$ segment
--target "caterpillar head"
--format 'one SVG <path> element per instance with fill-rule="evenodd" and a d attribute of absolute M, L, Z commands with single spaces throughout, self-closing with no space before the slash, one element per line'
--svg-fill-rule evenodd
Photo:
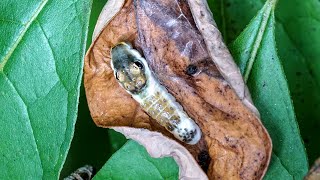
<path fill-rule="evenodd" d="M 142 91 L 146 85 L 147 81 L 146 75 L 146 71 L 147 65 L 144 58 L 142 58 L 138 51 L 134 50 L 129 44 L 122 42 L 120 43 L 119 43 L 111 49 L 111 66 L 114 72 L 114 74 L 117 80 L 122 87 L 132 94 L 136 94 Z"/>

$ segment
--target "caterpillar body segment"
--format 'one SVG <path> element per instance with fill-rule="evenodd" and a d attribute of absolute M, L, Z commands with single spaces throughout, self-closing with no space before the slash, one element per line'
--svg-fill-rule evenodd
<path fill-rule="evenodd" d="M 140 105 L 145 112 L 168 130 L 178 139 L 189 144 L 195 144 L 201 139 L 201 131 L 197 124 L 188 116 L 181 106 L 176 100 L 167 90 L 155 77 L 149 68 L 145 59 L 141 56 L 139 52 L 135 50 L 127 43 L 121 42 L 111 49 L 111 66 L 114 71 L 114 75 L 119 83 Z"/>

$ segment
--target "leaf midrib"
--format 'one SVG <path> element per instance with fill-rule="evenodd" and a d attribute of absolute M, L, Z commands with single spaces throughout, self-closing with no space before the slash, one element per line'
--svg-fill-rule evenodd
<path fill-rule="evenodd" d="M 38 155 L 39 159 L 42 172 L 41 171 L 42 178 L 43 176 L 43 166 L 44 168 L 41 157 L 39 150 L 39 146 L 36 139 L 34 132 L 34 127 L 33 127 L 30 119 L 30 115 L 28 107 L 26 101 L 22 98 L 21 94 L 13 83 L 6 74 L 3 74 L 4 78 L 5 77 L 7 81 L 16 93 L 17 93 L 25 108 L 25 110 L 27 114 L 27 119 L 30 121 L 28 121 L 30 126 L 31 134 L 33 135 L 33 139 L 35 144 L 36 151 Z"/>
<path fill-rule="evenodd" d="M 9 51 L 0 62 L 0 72 L 3 72 L 3 70 L 6 64 L 15 50 L 30 27 L 31 25 L 35 20 L 38 16 L 41 11 L 47 3 L 49 1 L 47 0 L 43 0 L 38 7 L 31 17 L 24 26 L 26 26 L 25 27 L 22 32 L 18 35 L 18 37 L 14 43 L 10 48 Z"/>
<path fill-rule="evenodd" d="M 273 156 L 278 159 L 278 160 L 280 164 L 281 166 L 282 164 L 282 166 L 291 178 L 294 179 L 294 177 L 289 171 L 285 165 L 283 163 L 277 154 L 273 151 L 272 153 L 272 157 Z"/>
<path fill-rule="evenodd" d="M 227 36 L 226 23 L 225 9 L 224 0 L 221 0 L 220 4 L 221 8 L 221 12 L 220 10 L 221 14 L 222 22 L 222 35 L 224 39 L 225 42 L 228 42 Z"/>
<path fill-rule="evenodd" d="M 255 60 L 258 53 L 259 48 L 261 47 L 261 43 L 270 17 L 270 15 L 272 15 L 271 11 L 273 11 L 277 2 L 277 0 L 268 0 L 264 8 L 265 8 L 264 13 L 263 11 L 263 16 L 261 24 L 258 30 L 258 35 L 257 33 L 255 41 L 253 45 L 253 50 L 251 51 L 249 59 L 246 67 L 244 73 L 244 78 L 245 82 L 247 82 L 253 65 Z"/>
<path fill-rule="evenodd" d="M 25 27 L 18 36 L 18 37 L 12 46 L 11 46 L 9 51 L 0 62 L 0 73 L 3 73 L 4 68 L 6 64 L 15 50 L 30 27 L 31 25 L 36 19 L 46 4 L 47 4 L 48 0 L 43 0 L 27 22 L 27 23 L 22 26 L 26 26 Z M 37 153 L 39 157 L 40 161 L 41 168 L 43 169 L 43 166 L 40 154 L 38 149 L 38 145 L 34 135 L 33 127 L 29 117 L 29 113 L 28 108 L 25 102 L 20 95 L 20 94 L 17 90 L 17 89 L 13 84 L 6 74 L 4 74 L 7 78 L 11 85 L 19 95 L 22 101 L 25 106 L 27 112 L 28 118 L 33 136 L 36 147 Z"/>

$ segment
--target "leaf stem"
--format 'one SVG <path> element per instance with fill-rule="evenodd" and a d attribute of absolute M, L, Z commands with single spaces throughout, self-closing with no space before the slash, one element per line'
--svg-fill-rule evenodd
<path fill-rule="evenodd" d="M 225 8 L 224 4 L 225 6 L 224 0 L 221 0 L 220 3 L 221 9 L 220 13 L 221 11 L 222 23 L 222 32 L 223 38 L 225 42 L 226 43 L 227 43 L 227 39 L 226 24 L 225 9 Z"/>

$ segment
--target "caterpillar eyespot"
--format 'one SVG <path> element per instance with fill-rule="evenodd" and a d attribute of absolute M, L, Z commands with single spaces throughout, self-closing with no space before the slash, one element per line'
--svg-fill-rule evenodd
<path fill-rule="evenodd" d="M 139 52 L 126 43 L 122 42 L 112 48 L 111 53 L 111 66 L 114 72 L 114 75 L 121 86 L 139 103 L 143 110 L 175 136 L 178 139 L 188 144 L 195 144 L 201 139 L 201 131 L 197 124 L 188 116 L 181 106 L 172 95 L 168 92 L 166 88 L 159 83 L 149 68 L 145 59 L 141 56 Z"/>
<path fill-rule="evenodd" d="M 138 61 L 136 61 L 133 63 L 141 69 L 143 69 L 143 65 Z"/>

